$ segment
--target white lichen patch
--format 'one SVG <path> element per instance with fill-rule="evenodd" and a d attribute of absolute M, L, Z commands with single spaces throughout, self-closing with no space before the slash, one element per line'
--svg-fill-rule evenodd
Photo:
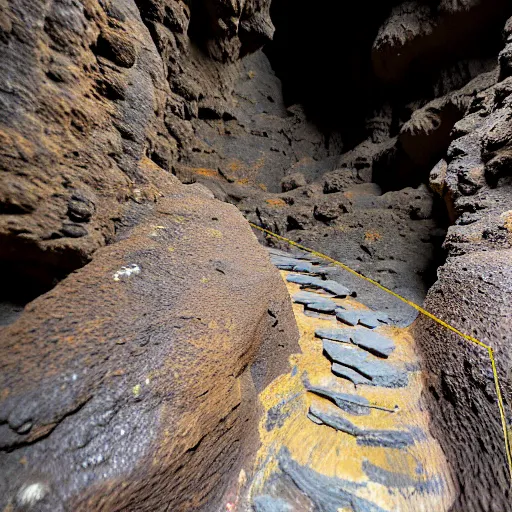
<path fill-rule="evenodd" d="M 46 484 L 39 482 L 29 484 L 25 485 L 18 491 L 16 498 L 19 505 L 23 507 L 32 507 L 38 502 L 45 498 L 45 497 L 49 492 L 49 488 Z"/>
<path fill-rule="evenodd" d="M 118 271 L 114 273 L 113 277 L 114 281 L 119 281 L 124 278 L 129 278 L 134 275 L 139 275 L 141 271 L 140 267 L 136 264 L 129 264 L 131 265 L 121 267 Z"/>
<path fill-rule="evenodd" d="M 148 235 L 151 237 L 158 237 L 162 235 L 162 230 L 164 230 L 167 228 L 164 226 L 158 225 L 154 225 L 153 227 L 152 225 L 153 231 Z"/>

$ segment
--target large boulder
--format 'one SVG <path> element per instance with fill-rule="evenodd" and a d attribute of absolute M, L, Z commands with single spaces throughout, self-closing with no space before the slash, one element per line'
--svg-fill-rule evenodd
<path fill-rule="evenodd" d="M 30 303 L 15 322 L 0 330 L 1 363 L 0 378 L 0 510 L 216 510 L 226 493 L 237 491 L 239 471 L 256 449 L 259 408 L 256 393 L 287 368 L 287 357 L 294 349 L 298 335 L 286 287 L 236 207 L 213 200 L 208 192 L 174 182 L 153 206 L 133 204 L 115 243 L 99 249 L 90 263 L 59 283 L 54 289 Z"/>

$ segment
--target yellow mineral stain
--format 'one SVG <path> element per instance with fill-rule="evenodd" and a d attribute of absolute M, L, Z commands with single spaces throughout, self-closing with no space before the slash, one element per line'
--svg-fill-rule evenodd
<path fill-rule="evenodd" d="M 223 237 L 223 233 L 219 230 L 211 228 L 208 228 L 207 231 L 210 235 L 216 238 L 221 238 Z"/>
<path fill-rule="evenodd" d="M 386 361 L 399 368 L 410 367 L 408 386 L 401 388 L 390 388 L 362 385 L 356 387 L 349 381 L 338 378 L 331 372 L 331 364 L 322 353 L 322 341 L 314 335 L 316 329 L 342 326 L 334 317 L 325 315 L 321 318 L 305 316 L 303 305 L 293 304 L 293 309 L 300 334 L 300 353 L 290 356 L 290 364 L 295 371 L 279 377 L 261 392 L 259 397 L 265 412 L 259 426 L 261 445 L 257 455 L 250 494 L 254 496 L 261 492 L 266 481 L 279 471 L 277 456 L 282 447 L 286 447 L 294 461 L 322 475 L 364 484 L 354 494 L 387 510 L 448 510 L 454 498 L 454 490 L 448 466 L 441 448 L 429 433 L 429 414 L 420 402 L 423 385 L 422 373 L 416 369 L 418 361 L 411 329 L 386 326 L 378 328 L 378 332 L 393 339 L 397 348 Z M 362 429 L 381 430 L 409 430 L 413 428 L 424 433 L 424 438 L 418 438 L 415 444 L 405 449 L 359 446 L 355 437 L 324 425 L 317 425 L 306 417 L 312 403 L 322 410 L 337 413 Z M 342 393 L 356 394 L 365 397 L 370 403 L 396 412 L 372 409 L 369 415 L 357 416 L 344 413 L 328 400 L 305 390 L 304 381 L 306 375 L 311 384 Z M 406 482 L 399 492 L 392 492 L 384 485 L 370 481 L 363 468 L 363 460 L 419 484 L 438 478 L 443 484 L 440 492 L 430 492 L 410 486 Z M 283 420 L 268 432 L 267 428 L 268 413 L 274 407 Z M 349 308 L 367 308 L 353 299 L 331 299 Z M 299 285 L 286 282 L 291 297 L 301 289 Z M 282 270 L 283 279 L 288 274 Z M 417 473 L 419 468 L 423 470 L 422 474 Z"/>
<path fill-rule="evenodd" d="M 229 170 L 233 172 L 237 172 L 238 171 L 244 167 L 243 163 L 239 160 L 232 160 L 228 165 Z"/>
<path fill-rule="evenodd" d="M 380 233 L 376 232 L 366 232 L 365 235 L 365 241 L 372 242 L 379 241 L 382 237 Z"/>
<path fill-rule="evenodd" d="M 218 177 L 218 173 L 216 170 L 207 168 L 192 168 L 190 169 L 193 173 L 208 177 Z"/>
<path fill-rule="evenodd" d="M 281 208 L 286 206 L 286 202 L 282 199 L 278 198 L 270 198 L 265 201 L 268 205 L 275 207 Z"/>
<path fill-rule="evenodd" d="M 506 230 L 510 233 L 512 233 L 512 209 L 501 214 L 501 217 L 504 221 L 504 226 Z"/>

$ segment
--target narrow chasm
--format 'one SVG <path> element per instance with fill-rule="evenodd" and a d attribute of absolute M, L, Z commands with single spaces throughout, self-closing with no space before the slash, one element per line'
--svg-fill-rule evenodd
<path fill-rule="evenodd" d="M 510 511 L 509 435 L 512 422 L 511 335 L 512 271 L 512 3 L 508 0 L 394 0 L 314 3 L 303 0 L 61 0 L 49 2 L 0 1 L 0 350 L 0 510 L 140 510 L 207 511 L 413 510 Z M 290 241 L 329 256 L 372 280 L 289 246 Z M 423 306 L 431 315 L 420 315 L 399 297 Z M 280 240 L 254 228 L 262 228 L 287 239 Z"/>
<path fill-rule="evenodd" d="M 498 0 L 466 10 L 431 3 L 363 2 L 348 6 L 338 4 L 312 10 L 307 2 L 273 1 L 270 13 L 275 29 L 273 41 L 241 62 L 242 71 L 234 87 L 236 101 L 231 121 L 219 120 L 217 130 L 224 135 L 214 146 L 220 159 L 213 166 L 195 164 L 196 172 L 184 179 L 205 182 L 219 198 L 236 204 L 250 221 L 336 259 L 418 304 L 422 303 L 446 257 L 443 245 L 448 227 L 455 219 L 453 202 L 442 190 L 448 148 L 458 134 L 458 125 L 482 92 L 497 81 L 497 55 L 502 45 L 501 31 L 508 7 Z M 407 306 L 349 275 L 342 275 L 353 286 L 357 280 L 362 300 L 375 308 L 385 303 L 397 322 L 410 323 L 416 314 Z M 217 167 L 219 176 L 205 176 L 211 167 Z M 286 250 L 286 245 L 269 239 L 268 243 Z M 202 122 L 196 134 L 205 130 Z"/>

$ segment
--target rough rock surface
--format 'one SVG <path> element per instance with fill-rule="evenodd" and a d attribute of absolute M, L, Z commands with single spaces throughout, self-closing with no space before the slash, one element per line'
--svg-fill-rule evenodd
<path fill-rule="evenodd" d="M 510 340 L 512 321 L 510 306 L 512 298 L 512 185 L 510 167 L 512 88 L 509 83 L 505 53 L 501 52 L 498 82 L 475 95 L 464 118 L 454 126 L 454 140 L 448 149 L 446 161 L 441 162 L 430 176 L 434 187 L 447 204 L 454 220 L 444 243 L 448 253 L 448 263 L 441 268 L 438 281 L 429 292 L 425 304 L 428 309 L 466 333 L 493 347 L 504 394 L 507 424 L 511 423 L 512 392 L 510 378 L 512 359 Z M 450 334 L 423 318 L 417 326 L 417 333 L 430 374 L 428 399 L 434 412 L 434 420 L 445 451 L 454 468 L 460 490 L 455 510 L 506 510 L 510 503 L 510 491 L 502 431 L 490 362 L 486 351 Z M 510 21 L 504 30 L 507 46 L 510 35 Z"/>
<path fill-rule="evenodd" d="M 18 320 L 0 331 L 2 353 L 0 394 L 0 509 L 29 510 L 214 510 L 237 480 L 240 468 L 257 446 L 258 392 L 287 367 L 287 355 L 295 349 L 297 331 L 285 285 L 237 210 L 177 182 L 152 207 L 134 205 L 116 242 L 98 251 L 92 262 L 70 276 L 48 293 L 32 302 Z"/>
<path fill-rule="evenodd" d="M 447 331 L 428 319 L 422 317 L 415 330 L 428 372 L 427 377 L 428 392 L 426 393 L 433 416 L 434 430 L 453 469 L 458 487 L 458 496 L 453 510 L 506 510 L 510 505 L 510 480 L 491 364 L 486 350 Z M 510 307 L 512 296 L 512 249 L 475 252 L 451 259 L 441 268 L 439 280 L 429 292 L 425 304 L 429 311 L 466 333 L 493 347 L 506 403 L 507 424 L 510 424 L 510 400 L 512 390 L 509 376 L 511 361 L 510 333 L 512 326 Z"/>
<path fill-rule="evenodd" d="M 24 0 L 0 4 L 0 68 L 2 120 L 0 164 L 3 170 L 0 191 L 0 259 L 9 269 L 13 282 L 23 279 L 26 288 L 48 289 L 59 279 L 88 262 L 95 250 L 112 240 L 116 225 L 130 199 L 141 203 L 159 196 L 158 183 L 148 166 L 154 163 L 169 173 L 181 157 L 181 152 L 216 151 L 196 143 L 194 120 L 200 119 L 206 131 L 211 119 L 229 117 L 227 98 L 232 102 L 231 85 L 238 72 L 237 58 L 258 48 L 272 34 L 268 12 L 269 2 L 247 1 L 242 8 L 220 1 L 194 2 L 192 10 L 186 2 L 160 0 L 112 2 L 93 0 L 81 3 L 68 0 L 51 1 L 48 6 Z M 204 43 L 210 58 L 196 49 Z"/>
<path fill-rule="evenodd" d="M 187 482 L 198 491 L 187 507 L 209 506 L 230 477 L 210 462 L 210 443 L 232 434 L 244 447 L 251 437 L 232 418 L 244 418 L 254 396 L 219 386 L 231 399 L 213 403 L 217 394 L 196 395 L 209 407 L 207 415 L 190 400 L 178 412 L 159 409 L 163 399 L 145 410 L 143 370 L 132 347 L 124 363 L 132 382 L 112 385 L 107 369 L 117 358 L 93 345 L 88 336 L 111 341 L 120 332 L 137 341 L 148 325 L 119 309 L 125 303 L 166 319 L 198 290 L 184 292 L 168 313 L 161 288 L 143 290 L 148 304 L 139 304 L 131 294 L 113 301 L 109 286 L 144 284 L 144 264 L 113 260 L 133 251 L 157 268 L 143 230 L 151 228 L 150 238 L 166 240 L 158 204 L 174 209 L 168 197 L 177 190 L 171 173 L 188 185 L 186 198 L 213 204 L 212 197 L 235 204 L 249 220 L 338 259 L 418 303 L 436 279 L 436 267 L 449 258 L 425 304 L 465 331 L 485 338 L 495 347 L 507 405 L 510 412 L 509 353 L 501 334 L 509 330 L 508 316 L 512 211 L 511 193 L 512 41 L 512 7 L 507 0 L 446 0 L 333 2 L 319 10 L 305 0 L 192 0 L 54 0 L 45 3 L 17 0 L 0 2 L 0 257 L 4 286 L 0 287 L 0 322 L 3 346 L 18 352 L 19 363 L 9 356 L 7 378 L 23 384 L 2 399 L 5 408 L 33 393 L 25 406 L 35 417 L 7 414 L 1 425 L 4 456 L 16 480 L 26 458 L 15 463 L 16 454 L 33 449 L 39 462 L 54 450 L 55 460 L 46 480 L 29 472 L 26 480 L 7 484 L 6 499 L 23 508 L 28 496 L 43 495 L 53 511 L 76 490 L 95 484 L 102 467 L 109 483 L 118 467 L 140 470 L 149 480 L 133 475 L 120 495 L 120 506 L 146 502 L 153 508 L 168 474 L 184 474 L 167 488 L 178 509 L 188 497 Z M 422 320 L 418 325 L 419 344 L 425 354 L 432 383 L 425 394 L 434 412 L 436 430 L 460 486 L 456 509 L 506 510 L 501 459 L 495 403 L 488 389 L 488 365 L 483 355 L 459 349 L 450 365 L 442 361 L 440 347 L 448 335 Z M 114 419 L 125 403 L 139 410 L 158 446 L 168 450 L 150 472 L 144 435 L 132 434 L 141 451 L 119 465 L 116 456 L 99 461 L 97 443 L 117 436 Z M 51 351 L 73 364 L 72 355 L 58 348 L 79 336 L 84 344 L 78 351 L 90 372 L 83 378 L 62 383 L 64 393 L 45 408 L 35 390 L 46 390 L 52 370 L 46 358 Z M 324 269 L 315 276 L 338 279 L 371 307 L 382 307 L 395 323 L 410 324 L 416 312 L 339 270 Z M 194 355 L 192 371 L 200 372 L 192 388 L 232 375 L 248 382 L 248 370 L 237 374 L 256 352 L 225 364 L 223 377 L 212 370 L 218 354 L 209 352 L 204 361 Z M 274 283 L 251 310 L 235 305 L 245 330 L 233 342 L 238 348 L 259 345 L 246 339 L 270 298 L 283 299 Z M 74 289 L 84 282 L 86 302 L 110 319 L 123 315 L 132 322 L 76 325 L 76 312 L 84 305 Z M 182 437 L 161 438 L 157 414 L 171 421 L 205 422 Z M 196 256 L 189 239 L 181 238 L 172 248 L 182 256 L 175 278 L 182 278 Z M 90 419 L 68 437 L 84 433 L 77 449 L 55 439 L 82 414 Z M 330 301 L 307 303 L 306 315 L 335 314 Z M 276 345 L 267 374 L 277 372 L 288 351 Z M 250 290 L 253 277 L 244 266 L 232 283 Z M 216 254 L 217 228 L 212 226 L 211 239 L 200 248 L 205 255 Z M 190 457 L 194 479 L 168 455 Z M 38 333 L 60 330 L 36 342 L 26 353 L 20 349 Z M 98 284 L 110 260 L 113 281 L 106 289 Z M 232 467 L 229 450 L 221 442 L 218 462 Z M 218 259 L 243 259 L 236 245 Z M 247 396 L 222 423 L 219 419 L 241 395 Z M 265 373 L 263 360 L 253 364 L 255 382 Z M 117 394 L 121 387 L 132 390 L 133 403 Z M 90 491 L 91 503 L 106 490 L 99 485 Z M 455 433 L 474 434 L 476 443 L 463 442 Z M 190 285 L 181 280 L 170 283 L 179 293 Z M 295 328 L 278 320 L 288 339 Z M 308 273 L 308 261 L 288 270 Z M 70 468 L 60 490 L 60 467 Z M 232 222 L 243 235 L 248 229 L 239 219 Z M 150 357 L 160 362 L 163 343 Z M 205 304 L 194 298 L 191 304 L 200 312 Z M 195 325 L 195 311 L 181 320 Z M 173 391 L 176 385 L 165 380 L 164 393 Z M 184 216 L 176 212 L 177 235 Z M 196 226 L 209 227 L 215 215 Z M 250 249 L 246 263 L 259 255 Z M 17 484 L 27 486 L 14 497 Z M 70 316 L 57 318 L 62 307 Z"/>

